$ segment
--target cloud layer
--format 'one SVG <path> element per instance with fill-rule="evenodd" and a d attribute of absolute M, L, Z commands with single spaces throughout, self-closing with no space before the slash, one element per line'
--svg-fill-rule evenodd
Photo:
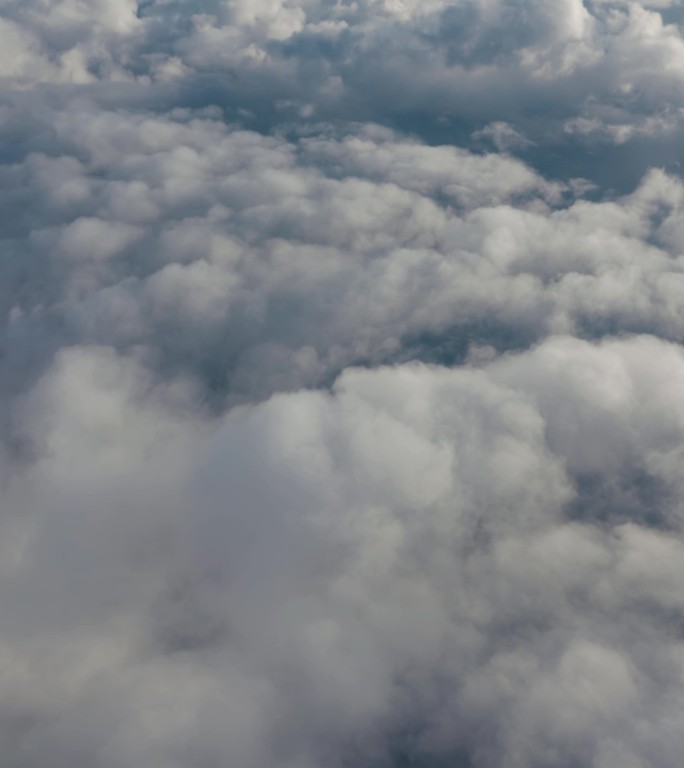
<path fill-rule="evenodd" d="M 143 1 L 0 0 L 0 750 L 7 768 L 400 768 L 680 768 L 684 729 L 684 455 L 684 187 L 678 163 L 684 93 L 684 20 L 679 2 L 444 0 L 222 0 Z"/>
<path fill-rule="evenodd" d="M 26 426 L 46 440 L 49 453 L 9 487 L 14 514 L 5 521 L 3 660 L 9 764 L 180 765 L 394 765 L 410 759 L 426 765 L 675 765 L 682 748 L 680 722 L 684 700 L 682 641 L 682 459 L 684 358 L 679 347 L 647 337 L 596 344 L 556 336 L 538 348 L 484 365 L 453 369 L 415 365 L 344 372 L 329 393 L 311 391 L 278 396 L 263 405 L 239 407 L 212 426 L 188 423 L 189 392 L 153 387 L 141 367 L 99 346 L 65 351 L 24 402 Z M 659 504 L 651 519 L 638 499 L 643 487 Z M 600 477 L 601 491 L 584 492 L 586 477 Z"/>
<path fill-rule="evenodd" d="M 9 89 L 23 91 L 48 83 L 100 89 L 103 84 L 124 86 L 144 100 L 148 91 L 165 94 L 169 103 L 218 104 L 262 124 L 301 123 L 302 119 L 372 121 L 406 129 L 437 142 L 465 141 L 473 132 L 484 140 L 504 127 L 526 153 L 553 174 L 564 175 L 574 166 L 612 186 L 632 185 L 652 161 L 675 167 L 681 154 L 684 65 L 681 6 L 676 2 L 623 2 L 567 0 L 526 0 L 513 6 L 501 0 L 373 0 L 334 3 L 321 0 L 185 0 L 181 2 L 106 0 L 87 4 L 78 0 L 4 0 L 0 34 L 4 40 L 0 76 Z"/>

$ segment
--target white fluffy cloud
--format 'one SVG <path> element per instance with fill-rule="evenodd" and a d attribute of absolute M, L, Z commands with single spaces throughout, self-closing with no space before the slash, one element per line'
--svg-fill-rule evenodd
<path fill-rule="evenodd" d="M 684 186 L 680 174 L 684 42 L 679 2 L 444 0 L 140 0 L 0 0 L 0 752 L 6 768 L 400 768 L 679 768 L 684 747 L 684 487 L 680 470 L 684 454 Z"/>
<path fill-rule="evenodd" d="M 316 391 L 277 396 L 265 404 L 236 409 L 217 424 L 189 422 L 193 393 L 179 384 L 153 387 L 143 367 L 102 347 L 65 350 L 25 399 L 26 427 L 44 440 L 41 458 L 9 487 L 15 514 L 4 522 L 8 554 L 3 565 L 3 696 L 9 765 L 75 764 L 112 766 L 213 764 L 310 766 L 321 764 L 391 765 L 405 759 L 485 766 L 618 765 L 676 766 L 680 752 L 684 675 L 681 623 L 684 550 L 680 466 L 684 416 L 679 405 L 684 359 L 680 347 L 645 337 L 596 345 L 564 337 L 482 367 L 448 369 L 413 365 L 343 373 L 331 393 Z M 665 521 L 658 527 L 608 508 L 606 496 L 582 498 L 582 515 L 576 516 L 580 477 L 589 467 L 615 490 L 639 469 L 663 490 Z"/>
<path fill-rule="evenodd" d="M 406 355 L 443 362 L 463 360 L 471 343 L 501 349 L 523 346 L 552 332 L 594 337 L 622 330 L 654 333 L 673 340 L 682 340 L 681 256 L 683 188 L 679 180 L 654 169 L 631 195 L 609 201 L 576 199 L 581 182 L 550 183 L 514 158 L 493 154 L 478 155 L 450 146 L 431 147 L 370 125 L 336 135 L 319 134 L 290 141 L 225 126 L 216 113 L 184 110 L 164 115 L 112 112 L 77 103 L 67 112 L 34 119 L 20 158 L 4 167 L 6 240 L 2 330 L 8 385 L 21 392 L 63 344 L 94 343 L 149 356 L 149 366 L 194 377 L 216 402 L 266 396 L 274 391 L 329 381 L 344 365 L 406 359 Z M 52 131 L 50 153 L 34 143 L 44 130 Z"/>

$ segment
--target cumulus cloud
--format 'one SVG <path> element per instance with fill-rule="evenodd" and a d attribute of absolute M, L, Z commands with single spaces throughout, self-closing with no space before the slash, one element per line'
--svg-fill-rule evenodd
<path fill-rule="evenodd" d="M 684 355 L 684 186 L 680 174 L 684 43 L 678 2 L 445 0 L 181 0 L 0 0 L 0 750 L 7 768 L 316 768 L 398 768 L 679 768 L 684 714 L 684 486 L 682 482 Z"/>
<path fill-rule="evenodd" d="M 344 372 L 331 390 L 279 395 L 263 405 L 238 408 L 217 423 L 188 422 L 193 393 L 180 385 L 152 386 L 142 366 L 105 348 L 83 347 L 65 351 L 25 399 L 25 426 L 45 442 L 42 458 L 9 488 L 15 514 L 4 523 L 10 556 L 4 561 L 3 606 L 4 708 L 9 764 L 196 765 L 229 762 L 240 765 L 395 765 L 404 760 L 484 766 L 623 765 L 676 766 L 681 747 L 682 667 L 682 488 L 678 473 L 684 424 L 679 403 L 684 360 L 680 347 L 647 337 L 593 344 L 562 336 L 487 365 L 452 369 L 414 365 Z M 637 469 L 662 489 L 662 520 L 655 523 L 605 501 Z M 582 497 L 581 477 L 588 471 L 601 476 L 605 492 Z"/>
<path fill-rule="evenodd" d="M 350 116 L 407 128 L 426 136 L 462 136 L 503 122 L 532 142 L 574 148 L 579 163 L 590 145 L 642 140 L 661 148 L 662 161 L 674 163 L 680 148 L 684 46 L 676 4 L 665 2 L 598 2 L 532 0 L 513 6 L 501 0 L 372 0 L 338 3 L 304 0 L 141 2 L 54 0 L 4 1 L 0 74 L 9 88 L 22 89 L 45 83 L 81 84 L 125 82 L 139 90 L 170 83 L 206 103 L 230 104 L 271 123 L 313 116 L 325 120 Z M 536 155 L 539 162 L 550 162 L 540 147 Z M 644 170 L 631 153 L 632 159 L 637 174 Z"/>
<path fill-rule="evenodd" d="M 452 146 L 431 146 L 370 125 L 291 138 L 266 136 L 225 124 L 217 112 L 184 110 L 163 114 L 104 111 L 88 103 L 74 103 L 69 111 L 32 117 L 28 136 L 14 161 L 4 166 L 6 238 L 3 341 L 8 386 L 21 392 L 63 344 L 96 343 L 146 355 L 152 368 L 195 378 L 209 399 L 219 402 L 267 396 L 274 391 L 330 382 L 345 365 L 417 358 L 443 362 L 464 360 L 472 343 L 501 350 L 523 346 L 552 332 L 594 337 L 618 331 L 651 332 L 673 340 L 682 340 L 680 281 L 682 182 L 654 169 L 632 194 L 608 201 L 576 198 L 583 181 L 549 182 L 516 159 L 496 154 L 474 154 Z M 51 148 L 40 146 L 49 130 Z"/>

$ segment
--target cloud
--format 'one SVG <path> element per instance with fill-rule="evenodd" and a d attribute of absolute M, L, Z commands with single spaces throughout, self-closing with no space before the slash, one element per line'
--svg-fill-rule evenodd
<path fill-rule="evenodd" d="M 26 2 L 3 0 L 1 6 L 3 15 L 0 34 L 7 41 L 0 64 L 0 79 L 11 87 L 22 89 L 44 82 L 84 84 L 101 78 L 118 80 L 130 77 L 129 55 L 139 38 L 141 23 L 137 16 L 137 3 L 133 0 L 98 0 L 88 3 L 77 0 L 30 0 Z"/>
<path fill-rule="evenodd" d="M 25 427 L 45 440 L 41 459 L 10 487 L 14 516 L 3 522 L 9 557 L 3 559 L 3 720 L 11 729 L 7 765 L 77 764 L 177 766 L 225 761 L 242 765 L 343 765 L 347 759 L 387 766 L 404 759 L 498 766 L 565 764 L 675 766 L 682 735 L 673 725 L 684 700 L 681 674 L 682 540 L 680 457 L 684 422 L 678 415 L 684 360 L 680 347 L 645 337 L 595 344 L 563 337 L 481 367 L 448 369 L 417 364 L 343 373 L 331 392 L 303 391 L 231 411 L 220 423 L 197 421 L 187 386 L 153 386 L 143 367 L 104 348 L 80 347 L 63 352 L 25 400 Z M 581 519 L 574 514 L 581 474 L 588 468 L 608 483 L 638 465 L 668 491 L 667 519 L 662 524 L 607 511 L 598 498 L 586 497 Z"/>
<path fill-rule="evenodd" d="M 214 0 L 150 1 L 0 0 L 0 749 L 7 768 L 215 768 L 272 768 L 442 766 L 477 768 L 674 768 L 681 764 L 684 703 L 682 454 L 684 189 L 679 169 L 684 44 L 678 4 L 668 2 L 444 0 Z"/>
<path fill-rule="evenodd" d="M 247 2 L 109 2 L 87 3 L 61 1 L 8 2 L 2 4 L 6 56 L 0 63 L 0 73 L 9 89 L 27 89 L 39 84 L 125 83 L 142 94 L 168 82 L 197 98 L 236 107 L 271 123 L 298 121 L 304 114 L 319 120 L 360 119 L 409 128 L 424 136 L 466 136 L 501 122 L 529 140 L 547 146 L 566 146 L 583 158 L 589 145 L 623 143 L 639 137 L 662 149 L 669 164 L 676 161 L 681 118 L 684 51 L 680 27 L 668 3 L 602 2 L 527 0 L 519 7 L 492 0 L 409 2 L 402 0 L 333 4 L 314 0 Z M 542 164 L 550 162 L 540 148 L 534 157 Z M 585 158 L 584 167 L 591 172 L 592 164 Z"/>
<path fill-rule="evenodd" d="M 475 154 L 452 146 L 431 146 L 373 125 L 288 139 L 264 135 L 225 124 L 216 110 L 165 113 L 106 111 L 88 102 L 74 102 L 69 110 L 29 116 L 13 162 L 3 166 L 5 246 L 2 336 L 7 397 L 24 391 L 63 345 L 110 345 L 123 354 L 144 354 L 157 373 L 190 376 L 215 405 L 268 396 L 275 391 L 330 382 L 344 366 L 416 358 L 441 362 L 463 362 L 471 345 L 518 349 L 553 332 L 593 338 L 620 331 L 653 333 L 675 341 L 683 338 L 679 298 L 682 188 L 680 180 L 654 169 L 631 194 L 611 200 L 586 201 L 575 196 L 589 185 L 580 180 L 549 182 L 516 159 L 496 154 Z"/>

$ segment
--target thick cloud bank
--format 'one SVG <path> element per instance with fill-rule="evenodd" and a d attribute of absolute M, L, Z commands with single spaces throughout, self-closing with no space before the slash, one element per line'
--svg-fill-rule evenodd
<path fill-rule="evenodd" d="M 684 97 L 684 14 L 680 3 L 559 0 L 229 0 L 0 0 L 0 763 L 16 768 L 680 768 L 684 741 L 684 188 L 679 165 Z"/>
<path fill-rule="evenodd" d="M 682 462 L 684 355 L 679 347 L 647 337 L 593 344 L 557 336 L 533 350 L 487 364 L 450 369 L 417 364 L 344 372 L 330 392 L 312 391 L 277 396 L 264 404 L 238 408 L 210 427 L 192 422 L 189 392 L 151 386 L 142 367 L 100 346 L 65 350 L 23 403 L 23 424 L 45 440 L 48 453 L 8 487 L 11 513 L 3 524 L 3 732 L 11 765 L 328 765 L 637 766 L 675 766 L 681 753 L 684 706 Z"/>

